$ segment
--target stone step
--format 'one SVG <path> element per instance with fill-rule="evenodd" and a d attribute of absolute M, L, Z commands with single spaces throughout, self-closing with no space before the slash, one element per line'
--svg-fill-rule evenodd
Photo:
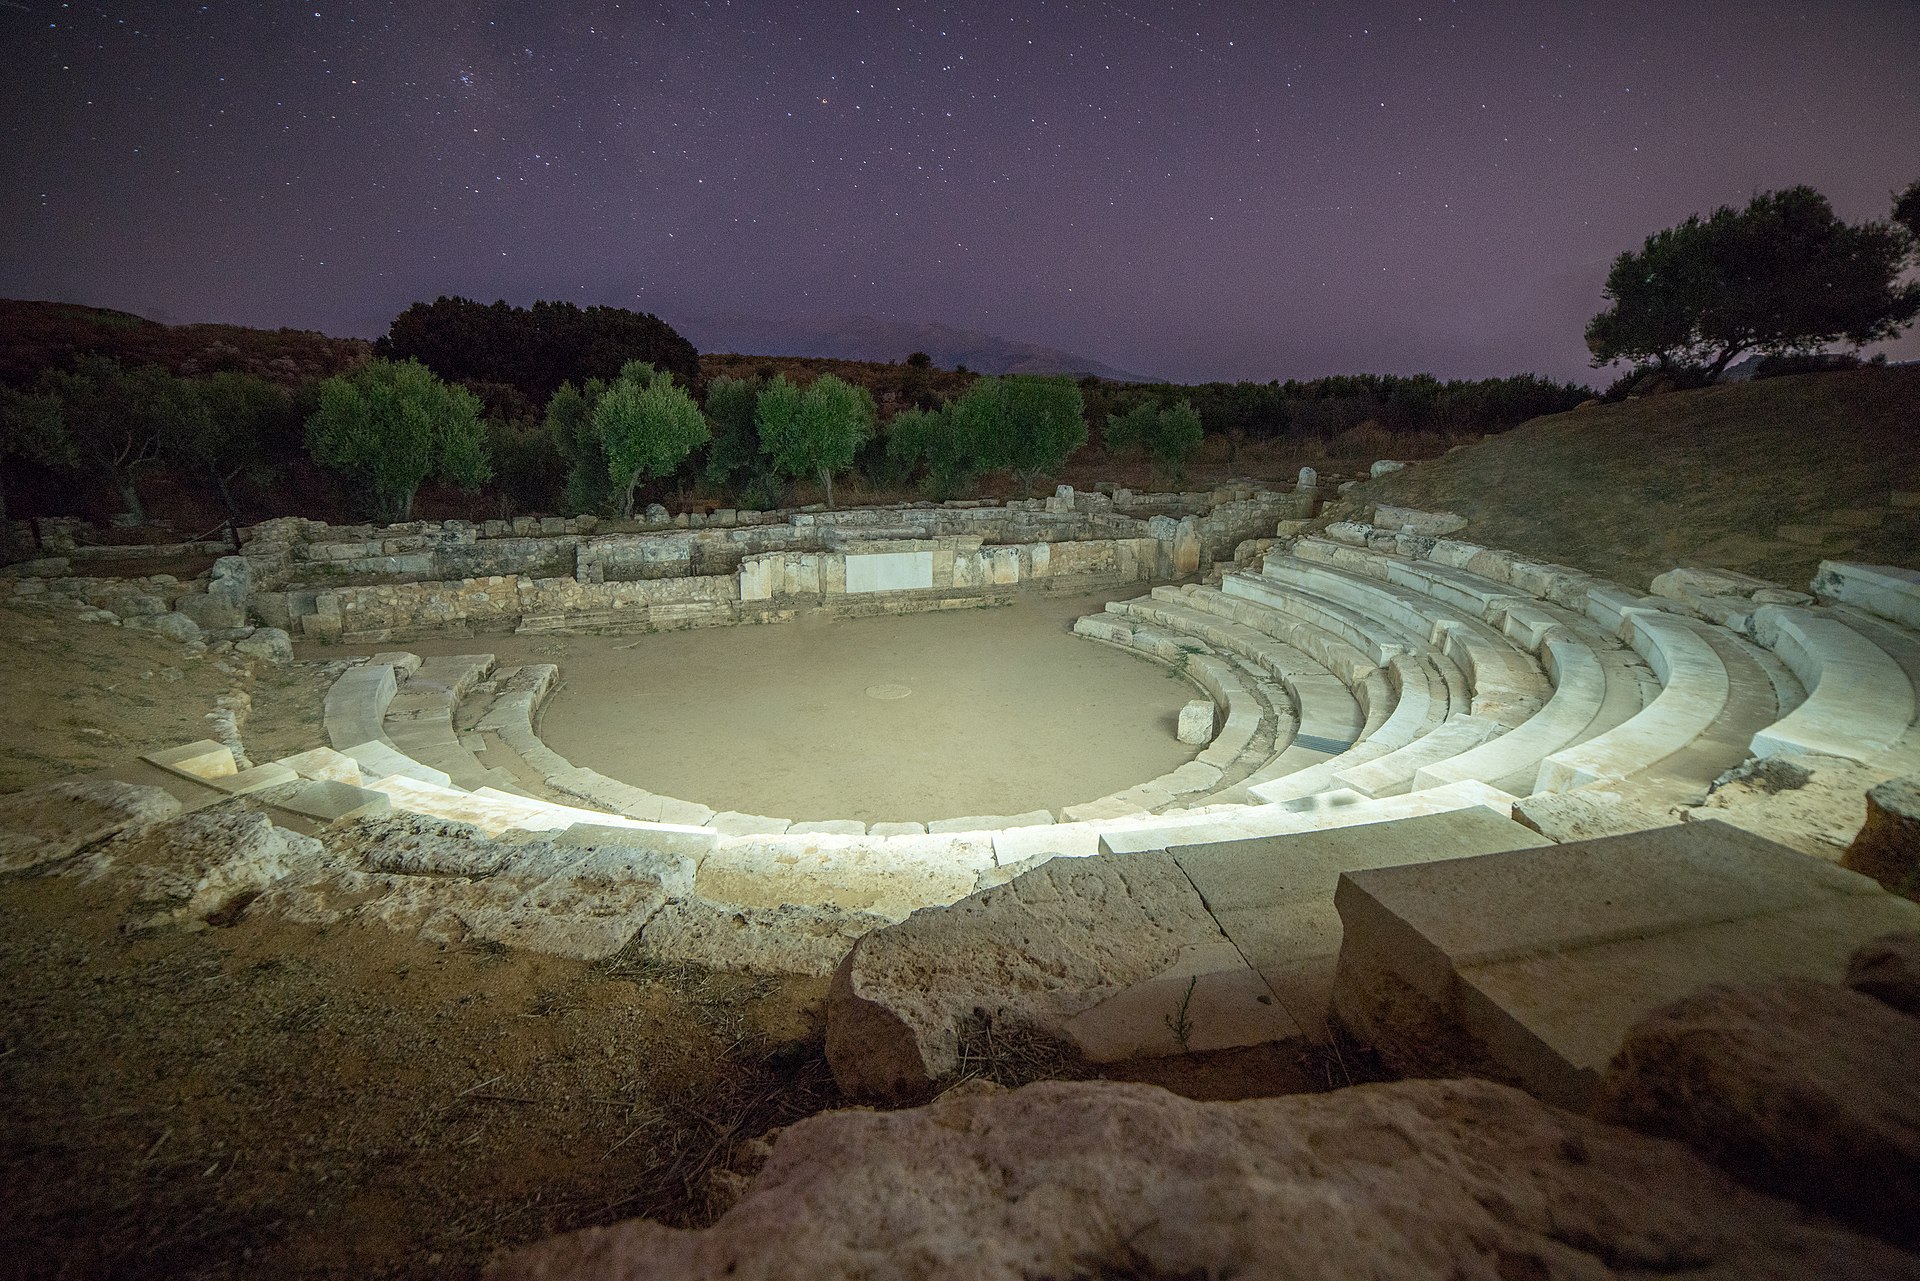
<path fill-rule="evenodd" d="M 1561 792 L 1598 783 L 1617 784 L 1636 779 L 1635 790 L 1683 798 L 1699 796 L 1720 775 L 1745 760 L 1751 735 L 1776 719 L 1779 703 L 1771 678 L 1729 632 L 1655 610 L 1632 609 L 1622 617 L 1630 642 L 1663 681 L 1660 694 L 1638 713 L 1607 732 L 1544 759 L 1533 791 Z"/>
<path fill-rule="evenodd" d="M 1547 695 L 1548 682 L 1537 661 L 1473 612 L 1388 581 L 1377 581 L 1329 567 L 1269 555 L 1262 573 L 1289 591 L 1305 597 L 1328 599 L 1399 630 L 1412 643 L 1424 642 L 1444 652 L 1468 673 L 1475 714 L 1515 725 L 1538 708 Z"/>
<path fill-rule="evenodd" d="M 1223 576 L 1220 590 L 1227 595 L 1251 600 L 1292 618 L 1304 621 L 1341 639 L 1364 655 L 1369 669 L 1379 667 L 1398 654 L 1423 652 L 1430 647 L 1423 641 L 1406 636 L 1382 622 L 1347 606 L 1243 570 Z"/>
<path fill-rule="evenodd" d="M 382 726 L 386 739 L 403 754 L 450 777 L 455 784 L 468 789 L 490 786 L 512 779 L 481 763 L 472 750 L 462 742 L 456 726 L 462 701 L 494 671 L 495 660 L 492 654 L 428 657 L 399 687 L 385 710 Z"/>
<path fill-rule="evenodd" d="M 1418 740 L 1442 726 L 1448 701 L 1445 684 L 1428 658 L 1401 656 L 1393 660 L 1384 672 L 1397 685 L 1393 713 L 1371 734 L 1342 753 L 1305 767 L 1285 768 L 1288 763 L 1277 758 L 1242 785 L 1247 794 L 1243 799 L 1255 803 L 1282 803 L 1337 786 L 1336 774 L 1369 763 Z"/>
<path fill-rule="evenodd" d="M 323 703 L 323 725 L 329 744 L 336 749 L 344 751 L 351 746 L 384 739 L 383 717 L 398 688 L 392 663 L 369 660 L 342 673 L 328 690 Z"/>
<path fill-rule="evenodd" d="M 1910 687 L 1920 696 L 1920 633 L 1885 621 L 1876 616 L 1844 607 L 1831 610 L 1832 615 L 1854 630 L 1869 638 L 1898 664 Z M 1916 708 L 1916 720 L 1901 737 L 1875 761 L 1876 766 L 1901 775 L 1920 774 L 1920 708 Z"/>
<path fill-rule="evenodd" d="M 1413 790 L 1421 770 L 1431 768 L 1498 738 L 1506 729 L 1498 723 L 1469 713 L 1450 718 L 1447 722 L 1403 747 L 1366 762 L 1336 772 L 1332 777 L 1334 783 L 1368 797 L 1386 797 L 1404 794 Z"/>
<path fill-rule="evenodd" d="M 1811 588 L 1821 600 L 1849 606 L 1906 629 L 1920 631 L 1920 571 L 1900 567 L 1831 561 L 1821 561 Z"/>
<path fill-rule="evenodd" d="M 1785 663 L 1807 690 L 1807 699 L 1789 714 L 1758 732 L 1751 740 L 1751 750 L 1758 758 L 1801 751 L 1841 757 L 1867 764 L 1879 764 L 1909 732 L 1919 712 L 1914 685 L 1898 661 L 1871 636 L 1848 625 L 1842 618 L 1798 608 L 1765 606 L 1754 612 L 1752 623 L 1755 637 Z"/>
<path fill-rule="evenodd" d="M 1395 1072 L 1418 1076 L 1469 1073 L 1511 1077 L 1548 1102 L 1581 1112 L 1630 1027 L 1658 1008 L 1711 984 L 1797 976 L 1838 984 L 1855 947 L 1881 934 L 1920 928 L 1920 906 L 1887 893 L 1870 880 L 1718 822 L 1701 822 L 1511 854 L 1345 872 L 1335 897 L 1343 935 L 1333 999 L 1334 1013 L 1357 1037 L 1380 1048 Z"/>
<path fill-rule="evenodd" d="M 1471 781 L 1411 794 L 1372 799 L 1345 792 L 1321 793 L 1290 803 L 1223 807 L 1211 812 L 1198 811 L 1118 820 L 1101 834 L 1102 853 L 1122 853 L 1153 849 L 1174 849 L 1217 842 L 1260 838 L 1380 822 L 1475 807 L 1489 808 L 1504 817 L 1510 814 L 1515 797 L 1486 785 Z"/>
<path fill-rule="evenodd" d="M 1614 729 L 1642 709 L 1638 685 L 1622 666 L 1616 667 L 1620 678 L 1612 682 L 1594 649 L 1568 635 L 1551 635 L 1545 642 L 1554 689 L 1540 711 L 1509 732 L 1449 759 L 1420 768 L 1413 779 L 1419 789 L 1472 778 L 1486 780 L 1523 796 L 1531 790 L 1543 758 Z"/>
<path fill-rule="evenodd" d="M 911 1094 L 942 1085 L 961 1069 L 957 1044 L 963 1023 L 984 1012 L 1006 1027 L 1028 1027 L 1074 1045 L 1092 1061 L 1112 1061 L 1276 1043 L 1298 1051 L 1325 1039 L 1327 1001 L 1341 940 L 1333 901 L 1338 878 L 1347 869 L 1539 846 L 1540 836 L 1483 808 L 1426 817 L 1172 851 L 1155 849 L 1103 858 L 1058 858 L 946 907 L 930 908 L 860 939 L 841 966 L 828 1004 L 828 1054 L 843 1085 L 878 1094 Z"/>

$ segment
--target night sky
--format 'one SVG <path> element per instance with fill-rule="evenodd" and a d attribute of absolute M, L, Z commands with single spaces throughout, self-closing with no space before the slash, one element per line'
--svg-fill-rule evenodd
<path fill-rule="evenodd" d="M 1028 3 L 350 3 L 0 3 L 0 295 L 116 306 L 168 321 L 217 320 L 375 336 L 407 302 L 447 294 L 612 304 L 676 314 L 865 315 L 972 327 L 1176 379 L 1298 377 L 1342 370 L 1492 376 L 1529 370 L 1592 382 L 1580 336 L 1613 255 L 1690 213 L 1799 181 L 1817 186 L 1848 219 L 1887 216 L 1891 191 L 1920 175 L 1920 3 L 1165 3 L 1038 0 Z M 1920 356 L 1912 333 L 1891 354 Z"/>

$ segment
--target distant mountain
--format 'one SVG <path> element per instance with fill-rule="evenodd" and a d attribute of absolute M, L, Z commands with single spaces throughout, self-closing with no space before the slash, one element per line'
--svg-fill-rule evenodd
<path fill-rule="evenodd" d="M 1156 379 L 1122 370 L 1082 355 L 943 324 L 886 321 L 869 316 L 820 317 L 786 321 L 738 313 L 674 316 L 670 323 L 704 352 L 730 352 L 775 356 L 804 356 L 863 361 L 903 361 L 912 351 L 926 351 L 936 366 L 948 369 L 961 365 L 972 371 L 989 374 L 1052 374 L 1091 375 L 1114 381 L 1149 382 Z"/>

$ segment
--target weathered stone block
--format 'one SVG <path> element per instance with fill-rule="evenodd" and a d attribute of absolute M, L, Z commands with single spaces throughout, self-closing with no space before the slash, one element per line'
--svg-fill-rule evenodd
<path fill-rule="evenodd" d="M 1183 706 L 1178 716 L 1177 737 L 1182 744 L 1199 745 L 1210 742 L 1214 735 L 1216 708 L 1211 700 L 1191 700 Z"/>

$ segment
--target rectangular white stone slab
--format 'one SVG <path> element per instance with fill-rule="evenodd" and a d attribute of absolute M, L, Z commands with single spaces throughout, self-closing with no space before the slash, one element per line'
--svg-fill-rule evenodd
<path fill-rule="evenodd" d="M 1445 1027 L 1421 1029 L 1412 1058 L 1445 1053 L 1457 1036 L 1475 1045 L 1540 1098 L 1581 1112 L 1629 1027 L 1655 1009 L 1710 983 L 1741 983 L 1787 976 L 1839 982 L 1855 947 L 1878 934 L 1920 926 L 1920 907 L 1884 891 L 1871 880 L 1717 822 L 1708 821 L 1571 844 L 1452 861 L 1344 871 L 1334 898 L 1343 929 L 1334 1008 L 1357 1034 L 1377 1036 L 1408 1024 L 1408 1012 L 1428 1007 Z M 1422 1074 L 1452 1070 L 1441 1062 L 1400 1063 Z"/>
<path fill-rule="evenodd" d="M 850 554 L 846 556 L 846 591 L 850 594 L 922 589 L 932 588 L 932 552 L 900 552 L 893 553 Z"/>
<path fill-rule="evenodd" d="M 1851 605 L 1906 627 L 1920 629 L 1920 571 L 1891 566 L 1822 561 L 1812 583 L 1812 589 L 1821 599 Z"/>

